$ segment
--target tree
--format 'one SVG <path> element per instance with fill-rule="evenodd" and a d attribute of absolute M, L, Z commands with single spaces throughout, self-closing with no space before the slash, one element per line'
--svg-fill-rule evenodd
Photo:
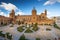
<path fill-rule="evenodd" d="M 42 40 L 40 38 L 36 38 L 36 40 Z"/>
<path fill-rule="evenodd" d="M 19 20 L 18 22 L 19 26 L 21 23 Z"/>
<path fill-rule="evenodd" d="M 25 38 L 24 33 L 19 39 L 20 40 L 28 40 L 26 39 Z"/>
<path fill-rule="evenodd" d="M 0 31 L 0 36 L 5 37 L 5 34 L 2 33 L 2 31 Z"/>
<path fill-rule="evenodd" d="M 12 39 L 12 35 L 8 35 L 11 34 L 7 32 L 6 34 L 8 39 L 12 40 L 10 39 Z"/>
<path fill-rule="evenodd" d="M 39 24 L 36 23 L 33 25 L 33 29 L 31 30 L 37 31 L 38 30 L 38 26 L 37 25 Z"/>
<path fill-rule="evenodd" d="M 60 29 L 60 28 L 54 21 L 54 25 L 53 26 L 58 29 Z"/>

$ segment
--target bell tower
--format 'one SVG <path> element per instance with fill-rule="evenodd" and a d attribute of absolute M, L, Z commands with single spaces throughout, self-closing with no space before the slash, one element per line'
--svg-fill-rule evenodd
<path fill-rule="evenodd" d="M 37 11 L 36 11 L 35 7 L 33 7 L 32 14 L 33 16 L 36 15 Z"/>
<path fill-rule="evenodd" d="M 33 7 L 32 14 L 32 22 L 35 23 L 36 23 L 37 19 L 37 12 L 35 8 L 36 7 Z"/>
<path fill-rule="evenodd" d="M 15 13 L 13 9 L 12 10 L 9 16 L 11 18 L 15 18 Z"/>

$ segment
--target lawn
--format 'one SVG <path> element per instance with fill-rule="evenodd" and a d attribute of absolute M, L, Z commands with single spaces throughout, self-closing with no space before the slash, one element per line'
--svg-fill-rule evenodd
<path fill-rule="evenodd" d="M 23 32 L 24 31 L 23 26 L 21 26 L 16 29 L 20 32 Z"/>
<path fill-rule="evenodd" d="M 26 28 L 28 29 L 24 32 L 27 33 L 32 33 L 33 31 L 29 29 L 31 28 Z"/>

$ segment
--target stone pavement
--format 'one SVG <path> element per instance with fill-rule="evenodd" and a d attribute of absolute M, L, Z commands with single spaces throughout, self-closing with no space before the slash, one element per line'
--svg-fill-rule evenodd
<path fill-rule="evenodd" d="M 3 33 L 10 32 L 8 33 L 12 34 L 13 38 L 13 40 L 18 40 L 23 33 L 27 39 L 31 40 L 35 40 L 35 38 L 39 37 L 37 38 L 41 38 L 41 40 L 45 40 L 49 39 L 54 40 L 56 38 L 60 37 L 60 30 L 57 29 L 51 26 L 40 26 L 39 24 L 38 28 L 39 26 L 39 30 L 33 33 L 24 33 L 26 29 L 22 32 L 18 32 L 17 29 L 18 26 L 19 28 L 19 25 L 14 25 L 14 27 L 10 27 L 10 25 L 6 25 L 8 26 L 0 27 L 0 31 L 3 31 Z M 46 28 L 51 28 L 51 31 L 46 31 Z"/>

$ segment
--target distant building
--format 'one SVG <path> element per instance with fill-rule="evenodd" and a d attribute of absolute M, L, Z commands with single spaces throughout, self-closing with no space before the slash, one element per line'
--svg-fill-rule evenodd
<path fill-rule="evenodd" d="M 60 26 L 60 16 L 56 17 L 55 16 L 55 21 L 58 26 Z"/>
<path fill-rule="evenodd" d="M 2 23 L 6 23 L 4 22 L 9 23 L 14 23 L 14 24 L 19 22 L 22 23 L 33 24 L 31 23 L 35 24 L 33 23 L 44 24 L 53 24 L 54 22 L 54 20 L 53 19 L 49 19 L 47 16 L 47 10 L 44 11 L 46 12 L 39 14 L 41 15 L 37 15 L 37 12 L 35 8 L 33 8 L 32 13 L 32 15 L 18 15 L 16 16 L 14 11 L 13 9 L 9 15 L 9 17 L 4 17 L 0 16 L 0 18 L 2 21 L 0 21 L 0 25 Z M 1 19 L 1 18 L 2 18 L 3 19 Z"/>

